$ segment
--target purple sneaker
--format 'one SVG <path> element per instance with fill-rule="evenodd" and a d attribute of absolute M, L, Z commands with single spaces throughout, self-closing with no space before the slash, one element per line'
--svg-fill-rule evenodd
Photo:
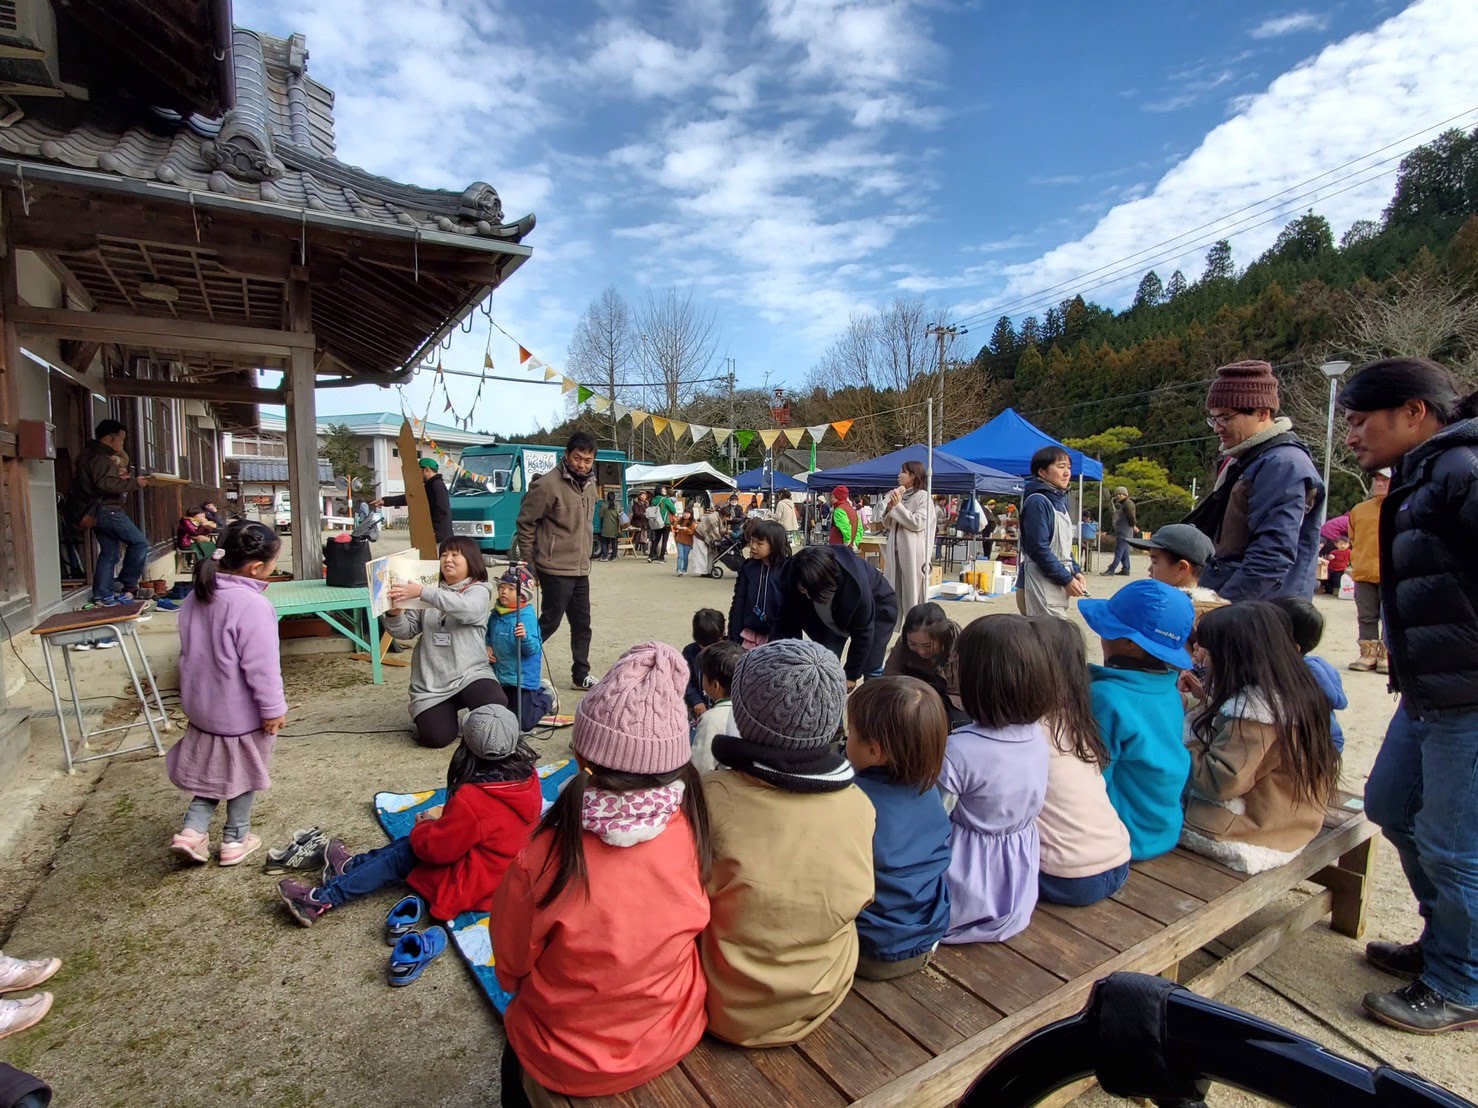
<path fill-rule="evenodd" d="M 278 885 L 279 893 L 293 918 L 304 927 L 312 926 L 318 919 L 331 910 L 332 905 L 316 898 L 317 888 L 292 879 L 284 879 Z"/>
<path fill-rule="evenodd" d="M 321 880 L 325 883 L 332 879 L 343 875 L 349 867 L 349 862 L 355 856 L 348 846 L 341 840 L 337 838 L 331 838 L 324 850 L 324 866 Z"/>

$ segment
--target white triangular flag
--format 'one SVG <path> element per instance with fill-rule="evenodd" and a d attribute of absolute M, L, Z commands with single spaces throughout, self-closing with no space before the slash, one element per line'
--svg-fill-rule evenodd
<path fill-rule="evenodd" d="M 627 417 L 630 413 L 630 407 L 612 401 L 611 410 L 615 419 L 619 420 Z"/>
<path fill-rule="evenodd" d="M 829 422 L 812 426 L 806 428 L 812 439 L 813 443 L 819 446 L 822 442 L 826 432 L 830 426 Z"/>
<path fill-rule="evenodd" d="M 694 424 L 689 424 L 689 429 L 691 437 L 693 443 L 696 444 L 705 436 L 710 432 L 710 428 L 706 426 Z"/>

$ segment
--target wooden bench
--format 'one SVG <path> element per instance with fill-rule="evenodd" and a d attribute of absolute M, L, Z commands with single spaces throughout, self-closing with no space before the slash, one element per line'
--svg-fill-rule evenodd
<path fill-rule="evenodd" d="M 1217 993 L 1318 920 L 1328 917 L 1333 930 L 1358 939 L 1364 931 L 1366 892 L 1378 829 L 1364 818 L 1359 799 L 1344 795 L 1329 809 L 1322 834 L 1290 864 L 1250 878 L 1183 849 L 1135 866 L 1126 885 L 1110 899 L 1082 909 L 1039 904 L 1029 929 L 1005 943 L 941 947 L 927 970 L 891 982 L 858 981 L 839 1009 L 809 1037 L 794 1046 L 768 1050 L 743 1050 L 706 1037 L 678 1066 L 648 1084 L 619 1095 L 590 1100 L 566 1098 L 528 1085 L 534 1105 L 600 1108 L 701 1105 L 742 1108 L 776 1105 L 932 1106 L 954 1104 L 988 1063 L 1029 1032 L 1081 1010 L 1095 981 L 1120 970 L 1175 976 L 1181 962 L 1307 880 L 1323 887 L 1233 949 L 1208 951 L 1217 960 L 1185 983 L 1203 996 Z"/>

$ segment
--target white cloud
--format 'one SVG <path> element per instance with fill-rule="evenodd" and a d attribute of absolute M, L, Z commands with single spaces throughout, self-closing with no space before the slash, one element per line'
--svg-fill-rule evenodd
<path fill-rule="evenodd" d="M 1270 17 L 1259 24 L 1250 31 L 1251 37 L 1259 39 L 1267 39 L 1305 32 L 1321 31 L 1327 28 L 1329 20 L 1326 15 L 1305 11 L 1300 11 L 1281 16 Z"/>

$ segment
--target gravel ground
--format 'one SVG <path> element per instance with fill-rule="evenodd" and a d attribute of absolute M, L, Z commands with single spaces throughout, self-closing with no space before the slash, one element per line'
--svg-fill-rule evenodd
<path fill-rule="evenodd" d="M 0 1042 L 0 1059 L 47 1077 L 64 1106 L 137 1104 L 142 1089 L 156 1105 L 414 1104 L 469 1106 L 496 1102 L 501 1026 L 454 955 L 441 960 L 412 988 L 391 991 L 383 982 L 387 953 L 379 934 L 384 912 L 398 894 L 388 891 L 305 930 L 290 922 L 256 859 L 237 869 L 181 868 L 166 848 L 185 806 L 157 759 L 142 754 L 87 766 L 71 778 L 61 772 L 54 720 L 35 721 L 30 756 L 0 791 L 0 941 L 15 956 L 60 955 L 65 966 L 51 985 L 57 1005 L 40 1027 Z M 254 827 L 270 845 L 304 825 L 320 824 L 359 847 L 383 842 L 370 805 L 375 790 L 429 788 L 443 781 L 448 754 L 416 748 L 407 729 L 405 668 L 387 668 L 384 686 L 370 685 L 368 666 L 339 653 L 285 657 L 290 718 L 273 758 L 274 787 L 259 798 Z M 1419 1038 L 1380 1027 L 1360 1016 L 1359 996 L 1394 984 L 1362 963 L 1359 944 L 1317 926 L 1222 995 L 1223 999 L 1311 1036 L 1343 1054 L 1414 1070 L 1469 1098 L 1478 1097 L 1478 1035 Z M 599 674 L 630 644 L 651 638 L 684 645 L 692 611 L 709 605 L 727 611 L 733 580 L 675 579 L 671 569 L 628 559 L 596 566 L 593 577 L 594 667 Z M 1359 792 L 1393 706 L 1380 677 L 1347 673 L 1345 784 Z M 1406 940 L 1418 933 L 1416 909 L 1389 849 L 1382 851 L 1369 917 L 1371 935 Z M 1353 604 L 1320 597 L 1329 625 L 1323 654 L 1341 667 L 1356 656 Z M 165 688 L 174 684 L 177 647 L 169 617 L 160 612 L 144 637 Z M 567 633 L 551 642 L 547 661 L 567 712 L 572 708 Z M 113 694 L 120 684 L 104 653 L 82 656 L 89 692 Z M 961 622 L 1012 604 L 950 604 Z M 568 754 L 568 730 L 540 745 L 549 760 Z M 1251 1103 L 1252 1097 L 1218 1088 L 1212 1104 Z M 1094 593 L 1105 595 L 1125 579 L 1093 578 Z M 33 683 L 20 701 L 41 704 L 48 695 Z"/>

